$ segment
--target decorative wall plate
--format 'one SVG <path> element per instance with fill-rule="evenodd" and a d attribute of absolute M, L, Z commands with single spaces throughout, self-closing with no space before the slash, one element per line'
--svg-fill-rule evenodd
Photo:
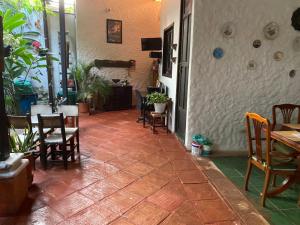
<path fill-rule="evenodd" d="M 275 52 L 273 57 L 275 61 L 281 61 L 284 57 L 284 53 L 280 51 L 276 51 L 278 52 Z"/>
<path fill-rule="evenodd" d="M 213 55 L 216 59 L 221 59 L 224 55 L 224 50 L 221 48 L 216 48 L 215 50 L 214 48 Z"/>
<path fill-rule="evenodd" d="M 279 25 L 275 22 L 271 22 L 265 26 L 263 30 L 264 34 L 266 38 L 266 39 L 270 40 L 274 40 L 278 37 L 279 33 Z"/>
<path fill-rule="evenodd" d="M 262 43 L 261 40 L 255 40 L 253 43 L 253 47 L 256 48 L 257 48 L 261 47 Z"/>
<path fill-rule="evenodd" d="M 299 36 L 295 38 L 293 42 L 293 47 L 294 51 L 299 52 L 300 50 L 300 36 Z"/>
<path fill-rule="evenodd" d="M 296 75 L 296 70 L 291 70 L 289 73 L 290 78 L 294 78 Z"/>
<path fill-rule="evenodd" d="M 236 28 L 235 24 L 231 22 L 226 22 L 228 23 L 225 23 L 222 27 L 221 31 L 224 38 L 233 38 L 235 36 L 236 32 Z"/>
<path fill-rule="evenodd" d="M 256 70 L 257 66 L 257 64 L 254 60 L 250 60 L 252 61 L 249 61 L 248 66 L 247 65 L 248 70 Z"/>
<path fill-rule="evenodd" d="M 295 10 L 293 14 L 291 19 L 292 23 L 292 25 L 296 31 L 297 30 L 300 31 L 300 8 L 297 8 L 299 9 Z"/>

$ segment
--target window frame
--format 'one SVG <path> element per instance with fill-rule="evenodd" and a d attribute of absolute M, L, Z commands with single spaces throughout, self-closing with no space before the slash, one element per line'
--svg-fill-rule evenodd
<path fill-rule="evenodd" d="M 172 78 L 173 64 L 172 60 L 173 56 L 173 49 L 172 47 L 174 39 L 174 23 L 164 29 L 163 42 L 163 50 L 162 69 L 162 75 L 166 77 Z"/>

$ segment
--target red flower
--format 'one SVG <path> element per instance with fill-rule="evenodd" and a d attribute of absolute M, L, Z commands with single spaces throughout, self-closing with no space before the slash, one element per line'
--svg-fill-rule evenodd
<path fill-rule="evenodd" d="M 32 46 L 37 49 L 39 49 L 41 47 L 41 43 L 37 41 L 33 41 L 35 42 L 32 42 Z"/>

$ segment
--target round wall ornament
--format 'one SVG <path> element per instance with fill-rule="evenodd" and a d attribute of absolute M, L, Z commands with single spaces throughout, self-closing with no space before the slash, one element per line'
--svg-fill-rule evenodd
<path fill-rule="evenodd" d="M 296 75 L 296 70 L 291 70 L 289 73 L 289 77 L 292 78 L 294 78 Z"/>
<path fill-rule="evenodd" d="M 233 38 L 235 36 L 236 32 L 236 27 L 234 23 L 232 22 L 228 22 L 226 23 L 222 26 L 222 27 L 221 31 L 224 38 Z"/>
<path fill-rule="evenodd" d="M 298 8 L 298 9 L 294 11 L 294 12 L 291 19 L 292 25 L 296 31 L 297 30 L 300 31 L 300 8 Z"/>
<path fill-rule="evenodd" d="M 274 40 L 278 37 L 280 28 L 279 29 L 279 25 L 275 22 L 271 22 L 265 26 L 263 30 L 264 34 L 265 38 L 269 40 Z"/>
<path fill-rule="evenodd" d="M 219 48 L 215 48 L 213 52 L 213 56 L 217 59 L 221 59 L 224 55 L 224 50 L 222 48 L 218 47 Z"/>
<path fill-rule="evenodd" d="M 250 60 L 252 61 L 249 61 L 248 66 L 247 65 L 248 70 L 256 70 L 257 66 L 257 64 L 254 60 Z"/>
<path fill-rule="evenodd" d="M 281 61 L 284 57 L 284 53 L 282 51 L 279 51 L 275 52 L 273 57 L 275 61 Z"/>
<path fill-rule="evenodd" d="M 293 47 L 294 51 L 299 52 L 300 50 L 300 36 L 299 36 L 295 38 L 293 42 Z"/>
<path fill-rule="evenodd" d="M 253 47 L 256 48 L 257 48 L 261 47 L 262 43 L 261 40 L 255 40 L 253 43 Z"/>

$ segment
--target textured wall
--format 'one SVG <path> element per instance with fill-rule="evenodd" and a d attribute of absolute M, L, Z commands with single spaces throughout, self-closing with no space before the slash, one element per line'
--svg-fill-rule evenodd
<path fill-rule="evenodd" d="M 245 149 L 244 113 L 248 111 L 253 111 L 271 118 L 271 108 L 273 104 L 284 103 L 300 103 L 299 95 L 300 87 L 300 54 L 292 50 L 292 42 L 296 36 L 300 36 L 300 32 L 296 32 L 290 25 L 290 19 L 293 11 L 300 6 L 299 1 L 291 0 L 226 0 L 194 0 L 194 24 L 190 85 L 190 93 L 188 105 L 188 130 L 186 144 L 190 145 L 192 134 L 201 133 L 212 139 L 220 150 L 236 150 Z M 265 39 L 262 31 L 264 26 L 273 20 L 280 25 L 280 35 L 276 40 L 270 41 Z M 226 39 L 222 37 L 220 30 L 223 24 L 229 21 L 235 23 L 237 28 L 236 36 L 232 39 Z M 213 58 L 212 54 L 214 47 L 222 47 L 225 52 L 224 58 L 217 60 Z M 285 56 L 281 62 L 274 61 L 273 53 L 280 50 L 284 52 Z M 258 67 L 253 71 L 246 70 L 249 60 L 256 60 Z M 256 39 L 262 39 L 262 47 L 258 49 L 252 48 L 252 42 Z M 294 79 L 290 78 L 288 74 L 291 69 L 297 69 L 298 73 Z"/>
<path fill-rule="evenodd" d="M 180 10 L 181 0 L 163 0 L 161 3 L 161 36 L 163 37 L 164 30 L 171 25 L 174 24 L 174 32 L 173 43 L 175 44 L 179 44 L 180 18 Z M 161 76 L 161 70 L 162 68 L 160 66 L 160 81 L 166 85 L 169 89 L 169 97 L 172 98 L 173 104 L 174 102 L 172 112 L 170 116 L 170 127 L 173 132 L 175 129 L 175 108 L 176 96 L 177 74 L 178 65 L 176 60 L 176 63 L 173 63 L 172 76 L 172 78 Z M 173 57 L 178 57 L 178 49 L 177 51 L 173 51 Z"/>
<path fill-rule="evenodd" d="M 77 0 L 77 34 L 78 60 L 88 62 L 97 59 L 124 60 L 136 59 L 136 68 L 129 71 L 129 79 L 135 88 L 140 89 L 145 89 L 149 84 L 152 74 L 151 70 L 152 64 L 152 60 L 148 57 L 150 53 L 141 51 L 141 37 L 155 37 L 160 36 L 160 25 L 159 20 L 160 8 L 160 4 L 151 0 L 101 0 Z M 110 44 L 106 43 L 106 19 L 117 19 L 123 21 L 123 44 Z M 99 73 L 106 73 L 109 78 L 111 73 L 116 78 L 118 70 L 103 70 Z M 121 71 L 120 77 L 123 78 L 126 71 Z"/>

